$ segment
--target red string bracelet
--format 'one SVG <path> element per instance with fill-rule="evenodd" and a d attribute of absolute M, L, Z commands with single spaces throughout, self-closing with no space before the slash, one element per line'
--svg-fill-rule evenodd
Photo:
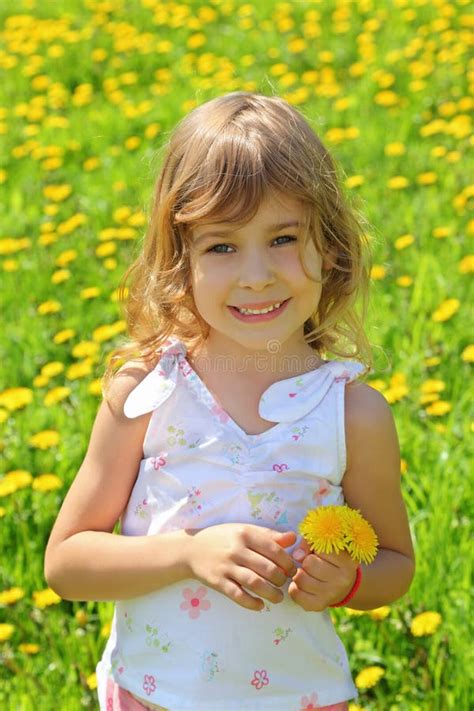
<path fill-rule="evenodd" d="M 362 571 L 360 565 L 359 565 L 356 572 L 356 577 L 353 585 L 351 589 L 344 599 L 337 603 L 329 605 L 329 607 L 340 607 L 346 605 L 348 601 L 349 601 L 354 597 L 360 586 L 362 578 Z"/>

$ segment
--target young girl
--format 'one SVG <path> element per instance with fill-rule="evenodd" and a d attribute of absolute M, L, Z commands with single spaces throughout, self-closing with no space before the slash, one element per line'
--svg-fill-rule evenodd
<path fill-rule="evenodd" d="M 116 600 L 111 634 L 97 670 L 100 707 L 106 711 L 268 709 L 279 711 L 343 710 L 356 694 L 344 648 L 333 627 L 329 608 L 348 602 L 356 609 L 370 609 L 392 602 L 406 593 L 414 573 L 413 551 L 400 486 L 399 448 L 391 411 L 381 394 L 357 380 L 370 366 L 370 348 L 354 305 L 358 297 L 366 298 L 368 275 L 365 241 L 358 220 L 344 200 L 332 159 L 301 114 L 280 98 L 236 91 L 210 101 L 188 114 L 172 135 L 157 186 L 150 224 L 140 255 L 125 277 L 133 276 L 126 307 L 131 342 L 117 350 L 104 377 L 105 397 L 98 411 L 85 459 L 65 499 L 47 546 L 44 571 L 49 584 L 65 600 Z M 358 568 L 347 553 L 313 555 L 298 535 L 298 524 L 310 508 L 345 502 L 370 520 L 379 538 L 379 552 L 373 564 Z M 344 360 L 322 359 L 328 350 Z M 120 517 L 121 535 L 111 533 Z M 123 366 L 113 374 L 115 360 Z"/>

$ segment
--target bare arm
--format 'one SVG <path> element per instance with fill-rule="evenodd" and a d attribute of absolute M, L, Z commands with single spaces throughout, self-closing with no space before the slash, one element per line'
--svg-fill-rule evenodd
<path fill-rule="evenodd" d="M 379 540 L 379 552 L 373 564 L 362 566 L 362 584 L 350 603 L 350 607 L 361 610 L 372 609 L 392 602 L 403 596 L 409 588 L 415 571 L 415 563 L 406 510 L 401 492 L 400 481 L 400 455 L 397 434 L 391 410 L 383 396 L 365 384 L 353 383 L 346 388 L 346 427 L 347 467 L 342 484 L 346 501 L 349 506 L 359 509 L 364 517 L 372 523 Z"/>
<path fill-rule="evenodd" d="M 131 363 L 123 367 L 111 386 L 109 397 L 101 403 L 94 423 L 86 456 L 64 501 L 50 536 L 45 555 L 45 577 L 48 583 L 62 598 L 72 600 L 118 600 L 140 596 L 189 576 L 184 553 L 189 543 L 189 537 L 183 530 L 154 536 L 125 536 L 112 533 L 115 524 L 125 508 L 136 479 L 142 454 L 143 440 L 151 414 L 129 420 L 123 413 L 123 405 L 129 393 L 148 372 L 144 365 Z"/>

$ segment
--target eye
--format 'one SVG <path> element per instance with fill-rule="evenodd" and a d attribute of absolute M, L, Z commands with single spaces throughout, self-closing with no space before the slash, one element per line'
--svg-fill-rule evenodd
<path fill-rule="evenodd" d="M 280 244 L 288 244 L 292 242 L 297 241 L 297 239 L 295 236 L 289 235 L 285 235 L 275 238 L 275 241 L 280 240 L 290 240 L 290 242 L 285 242 L 281 243 L 280 241 Z"/>
<path fill-rule="evenodd" d="M 232 249 L 229 245 L 222 243 L 220 244 L 214 245 L 213 247 L 207 250 L 205 250 L 209 253 L 224 254 L 228 254 L 229 252 L 218 249 L 223 247 L 224 249 L 228 248 Z"/>

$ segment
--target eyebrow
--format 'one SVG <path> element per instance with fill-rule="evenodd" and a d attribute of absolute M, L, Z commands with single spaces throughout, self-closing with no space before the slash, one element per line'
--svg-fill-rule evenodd
<path fill-rule="evenodd" d="M 218 237 L 227 236 L 235 231 L 230 229 L 226 230 L 221 229 L 219 230 L 211 231 L 207 231 L 199 236 L 195 241 L 196 245 L 202 241 L 207 238 L 214 237 Z M 300 227 L 302 223 L 297 220 L 293 220 L 271 225 L 266 228 L 266 233 L 276 232 L 289 227 Z"/>

